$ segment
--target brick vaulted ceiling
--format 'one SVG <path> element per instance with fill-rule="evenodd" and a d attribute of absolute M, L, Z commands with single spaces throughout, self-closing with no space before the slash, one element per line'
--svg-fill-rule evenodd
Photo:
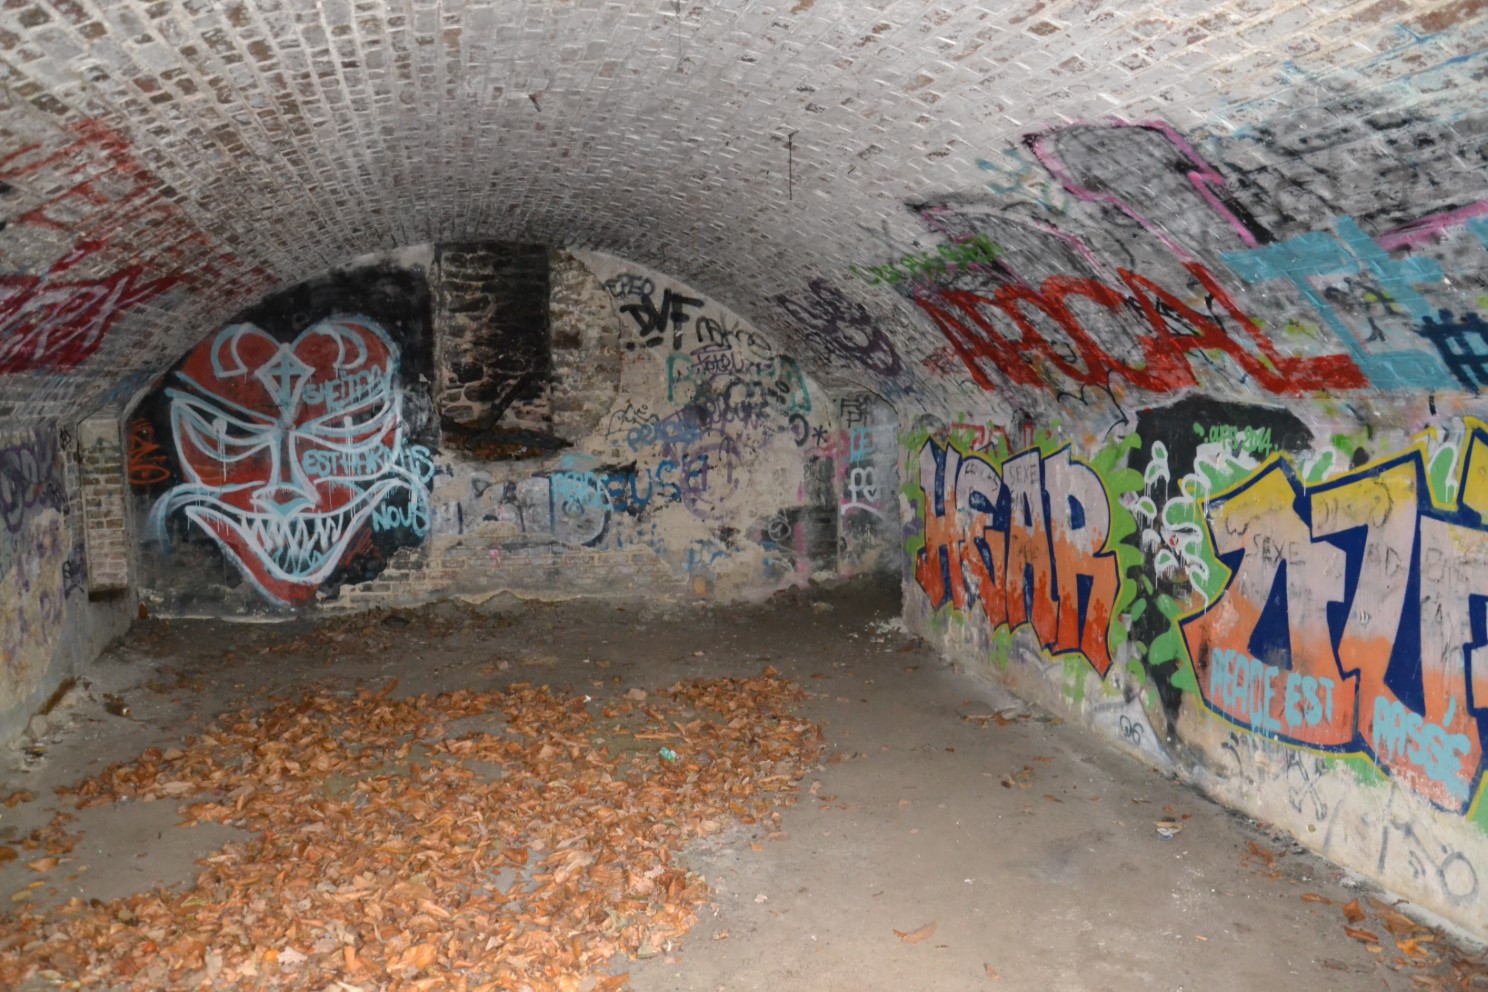
<path fill-rule="evenodd" d="M 1463 176 L 1482 173 L 1481 15 L 1475 2 L 1189 0 L 964 2 L 960 0 L 737 0 L 3 0 L 0 4 L 0 322 L 0 337 L 52 332 L 5 354 L 0 413 L 13 420 L 77 415 L 129 396 L 211 328 L 263 294 L 363 255 L 432 241 L 509 240 L 601 249 L 675 275 L 778 334 L 823 374 L 934 408 L 1021 387 L 987 364 L 984 384 L 932 374 L 947 338 L 904 293 L 866 273 L 892 259 L 933 254 L 946 235 L 926 223 L 925 203 L 953 203 L 1018 214 L 1021 231 L 1053 231 L 1037 214 L 1052 210 L 1087 228 L 1100 211 L 1123 239 L 1145 230 L 1178 236 L 1195 222 L 1188 194 L 1228 183 L 1230 211 L 1281 237 L 1342 215 L 1372 235 L 1464 207 Z M 1035 137 L 1090 122 L 1154 123 L 1128 146 L 1083 149 L 1129 172 L 1097 183 L 1036 157 Z M 1135 218 L 1122 176 L 1157 206 Z M 1170 187 L 1173 155 L 1188 155 L 1184 190 Z M 1161 145 L 1140 176 L 1131 150 Z"/>

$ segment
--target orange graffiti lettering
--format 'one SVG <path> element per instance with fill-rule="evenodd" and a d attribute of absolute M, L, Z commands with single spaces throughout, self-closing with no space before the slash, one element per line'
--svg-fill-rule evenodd
<path fill-rule="evenodd" d="M 988 454 L 958 451 L 954 445 L 929 439 L 918 452 L 919 484 L 924 500 L 924 548 L 916 554 L 915 578 L 934 606 L 965 610 L 972 600 L 980 604 L 990 628 L 1028 626 L 1051 654 L 1081 653 L 1103 677 L 1112 664 L 1108 637 L 1121 580 L 1114 553 L 1105 548 L 1112 522 L 1106 492 L 1096 472 L 1070 458 L 1067 448 L 1046 456 L 1034 448 L 995 463 Z"/>
<path fill-rule="evenodd" d="M 172 474 L 164 451 L 155 440 L 152 425 L 143 418 L 137 418 L 131 423 L 128 438 L 128 479 L 132 487 L 143 488 L 164 484 L 172 479 Z"/>
<path fill-rule="evenodd" d="M 1488 681 L 1488 597 L 1478 592 L 1488 571 L 1488 531 L 1477 508 L 1488 503 L 1488 432 L 1474 424 L 1462 461 L 1456 506 L 1441 506 L 1430 498 L 1422 446 L 1327 482 L 1303 487 L 1288 461 L 1279 456 L 1239 487 L 1210 499 L 1204 508 L 1213 548 L 1231 574 L 1215 600 L 1180 623 L 1202 696 L 1209 709 L 1250 730 L 1291 743 L 1337 751 L 1364 753 L 1401 784 L 1445 809 L 1465 811 L 1480 780 L 1483 758 L 1479 721 Z"/>

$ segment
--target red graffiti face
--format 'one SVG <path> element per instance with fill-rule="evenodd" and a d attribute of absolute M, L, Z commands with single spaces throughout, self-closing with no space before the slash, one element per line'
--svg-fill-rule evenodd
<path fill-rule="evenodd" d="M 188 481 L 162 498 L 154 513 L 158 523 L 177 508 L 208 532 L 269 597 L 288 604 L 308 599 L 337 565 L 380 503 L 395 493 L 422 499 L 422 487 L 402 463 L 400 397 L 395 387 L 396 348 L 377 324 L 361 318 L 334 317 L 313 325 L 292 342 L 280 342 L 253 325 L 230 325 L 190 354 L 177 371 L 170 395 L 172 432 L 177 456 Z"/>

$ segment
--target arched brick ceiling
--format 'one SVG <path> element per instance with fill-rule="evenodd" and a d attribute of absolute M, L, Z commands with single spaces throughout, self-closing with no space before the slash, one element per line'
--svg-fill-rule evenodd
<path fill-rule="evenodd" d="M 1469 108 L 1484 23 L 1474 4 L 1336 0 L 1328 3 L 1162 2 L 746 2 L 543 0 L 6 0 L 0 13 L 0 175 L 9 334 L 35 330 L 37 308 L 120 318 L 94 321 L 77 340 L 32 342 L 9 358 L 0 386 L 0 412 L 15 419 L 76 414 L 126 396 L 216 324 L 261 294 L 364 254 L 431 241 L 503 239 L 602 249 L 676 275 L 781 335 L 822 373 L 933 407 L 1024 389 L 991 363 L 982 371 L 994 389 L 927 369 L 947 340 L 904 295 L 860 277 L 865 267 L 934 249 L 956 230 L 933 231 L 913 205 L 962 203 L 1020 218 L 1007 252 L 1051 250 L 1013 244 L 1042 208 L 1118 220 L 1118 241 L 1157 226 L 1180 236 L 1196 221 L 1192 189 L 1171 188 L 1173 149 L 1184 141 L 1197 157 L 1228 141 L 1231 188 L 1237 164 L 1253 171 L 1243 211 L 1278 237 L 1341 214 L 1367 219 L 1371 234 L 1462 203 L 1440 171 L 1481 169 L 1460 147 L 1480 138 L 1481 112 Z M 1110 118 L 1164 123 L 1141 137 L 1159 158 L 1149 177 L 1129 177 L 1157 203 L 1153 217 L 1126 216 L 1090 189 L 1073 205 L 1067 190 L 1090 178 L 1035 162 L 1024 135 Z M 1327 135 L 1333 148 L 1386 150 L 1365 117 L 1394 111 L 1408 127 L 1458 127 L 1453 153 L 1438 162 L 1420 145 L 1408 170 L 1325 171 L 1309 158 L 1308 137 Z M 1130 154 L 1069 131 L 1085 158 Z M 1198 245 L 1194 256 L 1209 261 L 1224 245 Z"/>

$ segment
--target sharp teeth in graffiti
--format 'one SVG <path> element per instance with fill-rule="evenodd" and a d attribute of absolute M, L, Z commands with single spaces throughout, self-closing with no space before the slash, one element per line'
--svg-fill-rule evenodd
<path fill-rule="evenodd" d="M 304 602 L 335 571 L 364 531 L 420 539 L 432 522 L 426 494 L 435 473 L 428 449 L 403 442 L 402 397 L 393 377 L 398 365 L 398 349 L 380 326 L 366 317 L 341 316 L 317 322 L 289 341 L 281 341 L 252 324 L 229 325 L 192 352 L 173 375 L 176 384 L 166 389 L 176 458 L 187 481 L 163 494 L 150 515 L 155 534 L 166 536 L 168 519 L 179 511 L 205 532 L 269 600 L 282 604 Z"/>
<path fill-rule="evenodd" d="M 203 493 L 180 492 L 162 502 L 163 515 L 183 508 L 189 518 L 214 535 L 235 558 L 251 554 L 277 582 L 309 587 L 317 586 L 336 565 L 359 527 L 371 518 L 382 502 L 397 493 L 413 494 L 418 492 L 404 480 L 386 480 L 374 488 L 361 493 L 355 502 L 329 512 L 310 512 L 301 506 L 288 507 L 286 512 L 248 513 Z M 427 521 L 427 512 L 417 511 L 419 520 Z"/>

